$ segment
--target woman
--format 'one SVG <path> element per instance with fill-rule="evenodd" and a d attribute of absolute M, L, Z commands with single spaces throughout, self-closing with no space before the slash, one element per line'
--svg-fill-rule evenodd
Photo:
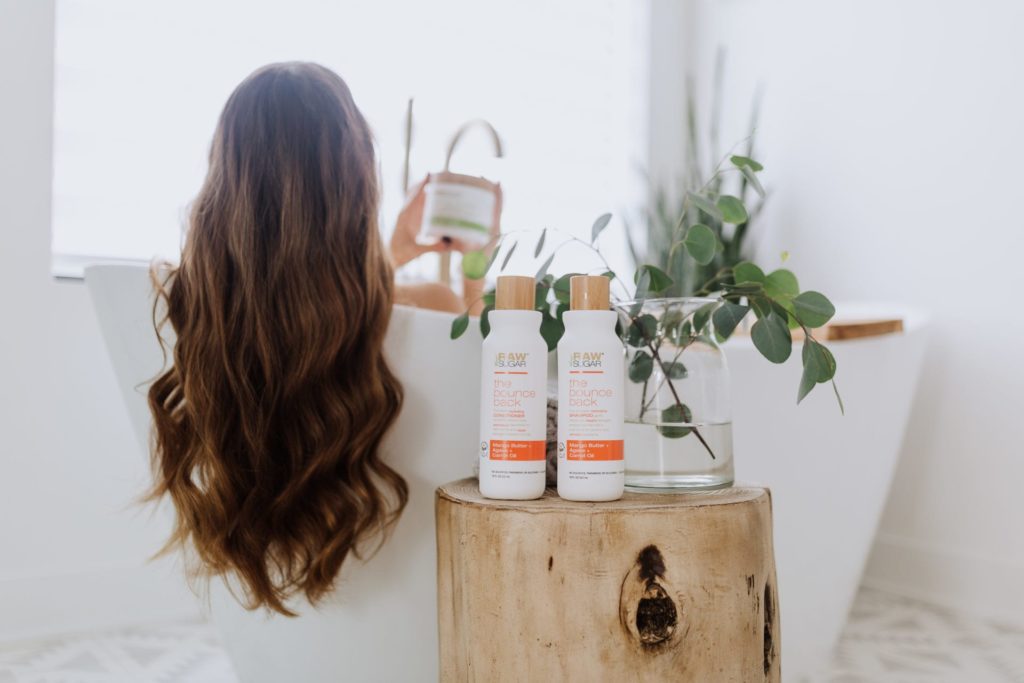
<path fill-rule="evenodd" d="M 423 209 L 422 183 L 400 216 L 388 255 L 377 230 L 378 190 L 372 136 L 342 79 L 319 65 L 291 63 L 263 67 L 238 86 L 224 107 L 212 145 L 208 175 L 193 208 L 181 263 L 160 285 L 167 319 L 176 335 L 172 366 L 153 383 L 148 396 L 155 423 L 153 499 L 169 495 L 178 514 L 168 548 L 185 547 L 196 560 L 193 572 L 200 576 L 230 575 L 242 589 L 250 608 L 264 607 L 289 615 L 285 600 L 300 593 L 314 604 L 329 591 L 345 559 L 373 549 L 401 513 L 409 495 L 404 479 L 380 458 L 379 447 L 402 404 L 402 389 L 381 353 L 392 305 L 396 302 L 454 311 L 467 306 L 443 285 L 395 287 L 392 269 L 426 251 L 460 248 L 458 244 L 419 245 L 415 239 Z"/>

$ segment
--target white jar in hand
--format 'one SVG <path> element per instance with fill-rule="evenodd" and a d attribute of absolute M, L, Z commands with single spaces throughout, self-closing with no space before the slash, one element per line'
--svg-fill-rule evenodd
<path fill-rule="evenodd" d="M 443 171 L 432 175 L 425 188 L 425 202 L 420 236 L 426 241 L 433 242 L 445 237 L 461 240 L 471 250 L 481 249 L 490 241 L 498 190 L 495 184 L 483 178 Z"/>

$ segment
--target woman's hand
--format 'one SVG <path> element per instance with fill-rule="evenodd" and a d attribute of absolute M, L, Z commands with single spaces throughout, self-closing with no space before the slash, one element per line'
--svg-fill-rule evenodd
<path fill-rule="evenodd" d="M 418 237 L 422 223 L 426 195 L 425 188 L 432 176 L 428 176 L 418 184 L 409 195 L 404 206 L 397 219 L 395 229 L 392 234 L 390 249 L 394 266 L 399 267 L 425 253 L 455 250 L 464 253 L 472 250 L 462 240 L 445 237 L 432 243 L 420 243 Z M 503 195 L 500 184 L 496 188 L 496 200 L 491 229 L 491 240 L 482 250 L 489 254 L 496 243 L 500 232 L 500 218 L 502 210 Z"/>
<path fill-rule="evenodd" d="M 400 267 L 424 253 L 431 251 L 440 251 L 439 244 L 425 245 L 417 242 L 417 237 L 421 227 L 425 202 L 425 187 L 430 179 L 429 175 L 418 184 L 406 198 L 406 202 L 397 219 L 390 243 L 391 256 L 395 267 Z"/>

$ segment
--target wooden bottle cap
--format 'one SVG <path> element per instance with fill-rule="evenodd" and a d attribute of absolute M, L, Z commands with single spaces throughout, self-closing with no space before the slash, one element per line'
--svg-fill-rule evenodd
<path fill-rule="evenodd" d="M 495 305 L 496 310 L 533 310 L 535 302 L 535 283 L 534 278 L 527 276 L 498 276 L 497 282 Z"/>
<path fill-rule="evenodd" d="M 570 310 L 608 310 L 610 306 L 609 278 L 604 276 L 587 276 L 581 275 L 570 278 Z"/>

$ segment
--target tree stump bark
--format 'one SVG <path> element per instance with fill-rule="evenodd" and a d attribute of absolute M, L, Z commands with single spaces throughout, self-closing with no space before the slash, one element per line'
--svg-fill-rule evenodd
<path fill-rule="evenodd" d="M 688 494 L 626 494 L 622 500 L 608 503 L 576 503 L 560 500 L 551 488 L 542 499 L 531 501 L 498 501 L 481 498 L 475 479 L 467 479 L 441 486 L 436 497 L 441 681 L 650 681 L 751 682 L 780 680 L 778 602 L 772 540 L 770 493 L 762 488 L 736 488 Z"/>

